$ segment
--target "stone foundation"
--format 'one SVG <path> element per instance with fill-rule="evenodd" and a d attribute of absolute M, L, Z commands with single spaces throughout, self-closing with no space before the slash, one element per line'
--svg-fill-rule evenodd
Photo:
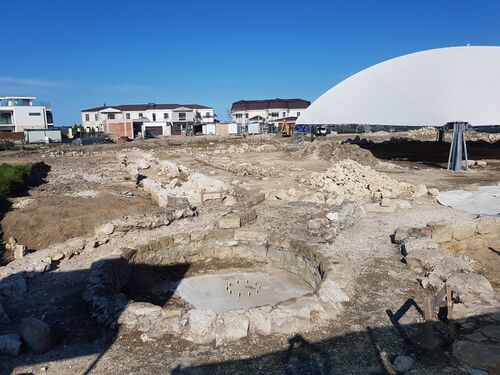
<path fill-rule="evenodd" d="M 274 233 L 253 232 L 247 229 L 223 230 L 218 229 L 195 235 L 178 234 L 174 237 L 166 236 L 135 249 L 120 249 L 93 263 L 84 297 L 91 305 L 93 314 L 100 323 L 110 326 L 119 325 L 126 329 L 144 332 L 144 340 L 165 334 L 173 334 L 196 343 L 223 342 L 236 340 L 251 334 L 265 335 L 276 334 L 287 334 L 306 331 L 335 318 L 342 309 L 342 303 L 350 299 L 335 281 L 338 265 L 331 259 L 323 255 L 319 248 L 298 240 L 292 240 Z M 122 291 L 130 279 L 130 268 L 134 266 L 164 266 L 195 263 L 206 259 L 237 260 L 266 263 L 272 266 L 284 269 L 304 279 L 315 291 L 301 297 L 279 302 L 272 306 L 268 305 L 241 310 L 231 310 L 219 315 L 212 310 L 163 306 L 129 300 Z"/>

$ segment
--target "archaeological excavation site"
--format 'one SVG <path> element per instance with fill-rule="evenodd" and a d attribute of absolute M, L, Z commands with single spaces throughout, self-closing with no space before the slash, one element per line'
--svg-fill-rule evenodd
<path fill-rule="evenodd" d="M 32 166 L 24 188 L 5 199 L 1 221 L 0 306 L 0 372 L 17 374 L 220 373 L 497 374 L 500 357 L 500 221 L 498 209 L 500 161 L 498 134 L 466 133 L 470 157 L 468 170 L 453 172 L 446 170 L 447 154 L 435 140 L 434 128 L 395 133 L 378 132 L 356 136 L 338 134 L 297 144 L 293 139 L 270 134 L 223 139 L 184 136 L 76 148 L 70 145 L 26 151 L 6 151 L 0 155 L 0 163 Z"/>

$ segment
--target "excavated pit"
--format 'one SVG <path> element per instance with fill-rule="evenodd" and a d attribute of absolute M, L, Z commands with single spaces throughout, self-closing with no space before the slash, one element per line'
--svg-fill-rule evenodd
<path fill-rule="evenodd" d="M 112 326 L 118 325 L 152 335 L 174 334 L 192 342 L 205 343 L 214 340 L 231 341 L 252 334 L 265 335 L 306 331 L 337 316 L 348 297 L 337 284 L 337 263 L 322 254 L 318 247 L 311 246 L 301 241 L 291 241 L 273 234 L 259 240 L 234 240 L 234 232 L 228 231 L 225 240 L 220 240 L 220 231 L 213 236 L 194 241 L 184 236 L 162 238 L 135 249 L 121 249 L 93 264 L 90 280 L 84 298 L 92 304 L 94 316 L 102 323 Z"/>
<path fill-rule="evenodd" d="M 210 309 L 218 314 L 222 314 L 228 311 L 275 304 L 313 292 L 314 288 L 300 277 L 284 269 L 271 266 L 263 262 L 253 262 L 238 260 L 231 262 L 213 259 L 208 259 L 192 264 L 177 264 L 164 268 L 160 267 L 156 269 L 137 265 L 132 268 L 130 279 L 124 289 L 125 295 L 131 300 L 149 303 L 165 308 L 173 306 L 183 308 Z"/>

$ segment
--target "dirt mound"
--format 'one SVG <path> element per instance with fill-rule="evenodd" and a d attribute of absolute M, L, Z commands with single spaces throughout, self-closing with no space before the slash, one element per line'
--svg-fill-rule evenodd
<path fill-rule="evenodd" d="M 364 165 L 372 166 L 378 164 L 378 159 L 374 157 L 370 151 L 363 149 L 357 145 L 351 144 L 343 144 L 330 140 L 316 140 L 315 142 L 307 144 L 296 152 L 296 154 L 299 158 L 309 160 L 323 160 L 339 162 L 338 161 L 349 159 Z"/>

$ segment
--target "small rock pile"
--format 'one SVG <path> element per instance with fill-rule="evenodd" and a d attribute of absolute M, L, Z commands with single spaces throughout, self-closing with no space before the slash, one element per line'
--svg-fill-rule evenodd
<path fill-rule="evenodd" d="M 423 185 L 414 186 L 414 185 L 396 180 L 367 166 L 365 166 L 353 160 L 346 159 L 333 164 L 325 173 L 314 173 L 310 180 L 310 184 L 324 192 L 328 193 L 334 197 L 342 197 L 349 200 L 360 201 L 380 200 L 384 198 L 394 198 L 405 195 L 412 196 L 421 196 L 427 194 L 427 188 Z"/>

